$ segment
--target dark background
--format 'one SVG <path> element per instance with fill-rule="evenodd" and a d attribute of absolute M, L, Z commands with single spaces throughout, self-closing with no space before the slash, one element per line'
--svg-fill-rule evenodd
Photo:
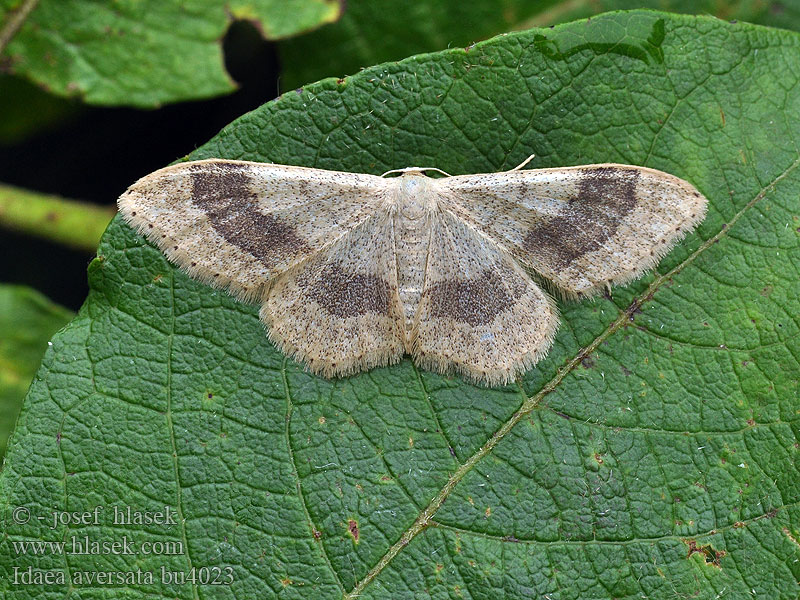
<path fill-rule="evenodd" d="M 279 63 L 275 44 L 263 40 L 258 32 L 248 23 L 236 22 L 229 29 L 224 41 L 225 66 L 240 87 L 235 93 L 212 100 L 180 103 L 153 110 L 87 107 L 78 101 L 62 100 L 72 105 L 73 113 L 49 130 L 42 131 L 16 144 L 0 144 L 0 181 L 24 188 L 109 206 L 115 205 L 117 197 L 131 184 L 141 177 L 187 154 L 210 139 L 223 127 L 243 114 L 276 97 L 279 92 Z M 40 291 L 52 300 L 73 310 L 80 308 L 88 292 L 86 269 L 94 255 L 25 235 L 3 230 L 0 239 L 0 282 L 27 284 Z M 40 268 L 43 262 L 49 263 L 47 269 Z"/>

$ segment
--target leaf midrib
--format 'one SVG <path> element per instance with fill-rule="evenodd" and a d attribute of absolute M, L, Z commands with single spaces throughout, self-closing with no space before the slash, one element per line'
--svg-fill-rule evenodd
<path fill-rule="evenodd" d="M 284 434 L 297 493 L 305 515 L 306 520 L 311 529 L 312 537 L 318 531 L 309 511 L 302 488 L 293 448 L 291 443 L 290 428 L 291 419 L 294 408 L 294 403 L 292 399 L 286 374 L 286 369 L 288 358 L 284 358 L 283 364 L 281 370 L 282 375 L 284 392 L 287 403 Z M 347 594 L 338 572 L 334 568 L 323 544 L 319 543 L 322 557 L 330 570 L 337 587 L 341 590 L 343 597 Z"/>
<path fill-rule="evenodd" d="M 594 352 L 599 345 L 627 323 L 644 302 L 651 300 L 658 289 L 665 283 L 695 261 L 696 258 L 725 236 L 747 211 L 764 198 L 768 191 L 800 166 L 800 155 L 773 180 L 765 186 L 713 236 L 701 244 L 694 252 L 668 272 L 662 275 L 657 275 L 645 291 L 631 302 L 608 327 L 587 346 L 583 348 L 542 387 L 539 392 L 527 399 L 517 411 L 468 459 L 458 468 L 419 516 L 402 534 L 361 581 L 357 582 L 351 592 L 342 596 L 346 600 L 353 600 L 359 597 L 363 591 L 405 546 L 409 544 L 418 534 L 429 526 L 431 519 L 456 486 L 477 463 L 491 452 L 494 448 L 516 424 L 533 411 L 545 396 L 554 391 L 565 378 L 584 359 Z"/>

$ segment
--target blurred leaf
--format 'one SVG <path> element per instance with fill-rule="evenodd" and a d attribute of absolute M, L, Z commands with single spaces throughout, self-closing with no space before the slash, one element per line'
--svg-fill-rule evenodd
<path fill-rule="evenodd" d="M 795 30 L 800 29 L 800 4 L 795 0 L 638 0 L 579 0 L 562 2 L 559 16 L 562 20 L 586 17 L 606 11 L 615 10 L 625 10 L 647 8 L 687 14 L 712 15 L 724 20 L 736 20 Z"/>
<path fill-rule="evenodd" d="M 690 14 L 713 15 L 723 19 L 735 19 L 791 29 L 800 29 L 800 5 L 794 0 L 787 2 L 756 0 L 729 2 L 714 0 L 488 0 L 477 2 L 463 2 L 459 0 L 419 0 L 411 3 L 400 0 L 348 0 L 346 12 L 338 22 L 323 27 L 308 35 L 284 41 L 279 46 L 285 67 L 281 82 L 283 89 L 289 90 L 326 77 L 341 77 L 355 73 L 364 66 L 399 59 L 414 54 L 467 45 L 507 31 L 548 26 L 613 10 L 647 8 Z"/>
<path fill-rule="evenodd" d="M 74 103 L 47 93 L 29 82 L 14 76 L 0 75 L 0 141 L 0 145 L 11 145 L 67 119 L 78 112 L 78 106 Z"/>
<path fill-rule="evenodd" d="M 38 368 L 50 338 L 74 316 L 72 312 L 50 301 L 35 290 L 22 286 L 0 284 L 0 461 L 5 452 L 7 440 L 34 374 Z"/>
<path fill-rule="evenodd" d="M 501 37 L 475 46 L 374 66 L 340 83 L 330 79 L 287 94 L 232 123 L 191 158 L 218 156 L 375 173 L 410 165 L 438 166 L 454 174 L 508 169 L 537 151 L 536 168 L 609 161 L 657 167 L 693 182 L 711 201 L 708 218 L 647 277 L 595 301 L 560 303 L 562 326 L 549 356 L 509 389 L 484 389 L 415 369 L 410 361 L 334 382 L 312 376 L 270 346 L 256 310 L 188 278 L 116 218 L 106 233 L 90 272 L 91 295 L 75 320 L 55 338 L 25 404 L 0 482 L 5 535 L 0 542 L 0 591 L 15 599 L 70 593 L 116 599 L 115 588 L 81 584 L 13 586 L 14 569 L 49 569 L 67 578 L 86 571 L 153 572 L 157 580 L 128 585 L 130 597 L 451 598 L 796 598 L 800 561 L 800 398 L 800 296 L 800 159 L 795 141 L 800 133 L 800 38 L 792 32 L 644 11 L 608 14 L 588 21 Z M 25 525 L 10 519 L 12 507 L 26 506 L 36 518 L 56 510 L 86 511 L 98 506 L 176 511 L 176 525 L 146 527 L 78 524 L 53 528 L 35 518 Z M 64 541 L 95 540 L 167 541 L 180 550 L 167 555 L 26 555 L 16 543 L 26 540 Z M 162 570 L 186 574 L 203 567 L 231 568 L 231 585 L 212 587 L 201 582 L 161 583 Z"/>
<path fill-rule="evenodd" d="M 313 33 L 283 42 L 279 45 L 284 70 L 281 79 L 282 88 L 289 90 L 325 77 L 340 77 L 356 73 L 365 66 L 403 58 L 412 54 L 432 51 L 455 46 L 464 46 L 516 28 L 544 11 L 557 8 L 560 2 L 556 0 L 485 0 L 474 2 L 465 2 L 461 0 L 423 0 L 412 2 L 401 0 L 348 0 L 347 9 L 337 23 L 325 26 Z"/>
<path fill-rule="evenodd" d="M 221 41 L 232 19 L 243 19 L 253 21 L 267 39 L 280 39 L 337 19 L 341 9 L 339 0 L 235 0 L 228 2 L 217 0 L 40 0 L 4 51 L 8 69 L 35 82 L 54 94 L 79 97 L 91 104 L 151 107 L 170 102 L 210 97 L 231 92 L 236 87 L 224 69 Z M 22 0 L 0 0 L 0 41 L 13 26 L 15 16 L 29 3 Z"/>

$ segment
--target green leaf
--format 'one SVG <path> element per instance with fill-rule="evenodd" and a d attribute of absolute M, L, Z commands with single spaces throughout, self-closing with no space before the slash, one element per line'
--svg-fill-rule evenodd
<path fill-rule="evenodd" d="M 605 11 L 644 8 L 667 10 L 672 12 L 704 15 L 712 15 L 725 20 L 742 20 L 760 24 L 791 29 L 800 29 L 800 5 L 794 2 L 762 2 L 758 0 L 747 0 L 735 2 L 721 2 L 714 0 L 579 0 L 571 2 L 562 2 L 555 11 L 562 20 L 585 17 Z"/>
<path fill-rule="evenodd" d="M 701 226 L 659 264 L 657 272 L 595 301 L 561 302 L 562 325 L 550 355 L 513 387 L 484 389 L 415 369 L 410 361 L 334 382 L 311 376 L 268 344 L 254 308 L 193 281 L 116 218 L 90 267 L 91 294 L 77 318 L 55 338 L 26 401 L 0 482 L 0 505 L 6 524 L 0 552 L 0 587 L 9 598 L 39 597 L 45 590 L 119 598 L 116 588 L 80 584 L 14 585 L 11 578 L 31 567 L 59 572 L 69 579 L 86 570 L 154 572 L 155 581 L 128 584 L 129 597 L 456 598 L 796 598 L 800 564 L 798 269 L 800 262 L 800 124 L 800 39 L 797 34 L 716 20 L 638 11 L 501 37 L 473 46 L 376 66 L 343 81 L 326 80 L 283 96 L 234 122 L 191 157 L 223 156 L 373 173 L 410 165 L 436 166 L 455 174 L 509 169 L 536 151 L 535 168 L 612 161 L 657 167 L 689 180 L 710 199 L 709 215 Z M 120 540 L 124 534 L 136 544 L 158 540 L 181 546 L 170 555 L 32 555 L 13 545 L 23 540 Z M 177 511 L 176 525 L 135 526 L 75 523 L 47 528 L 52 510 L 90 511 L 96 506 Z M 162 569 L 184 573 L 199 567 L 232 567 L 230 586 L 158 583 Z M 13 509 L 26 506 L 35 518 L 22 525 L 13 520 Z"/>
<path fill-rule="evenodd" d="M 8 284 L 0 286 L 0 461 L 4 455 L 7 441 L 22 404 L 23 399 L 48 344 L 48 340 L 74 316 L 72 312 L 50 301 L 41 294 L 30 288 Z"/>
<path fill-rule="evenodd" d="M 723 19 L 736 19 L 785 28 L 800 29 L 800 9 L 787 3 L 770 3 L 757 1 L 725 2 L 713 0 L 573 0 L 566 2 L 554 0 L 485 0 L 478 2 L 464 2 L 460 0 L 418 0 L 410 4 L 401 0 L 388 4 L 386 0 L 352 0 L 340 20 L 325 26 L 310 34 L 281 42 L 279 46 L 284 65 L 281 83 L 286 90 L 329 76 L 340 77 L 355 73 L 364 66 L 400 59 L 411 54 L 434 51 L 446 47 L 465 46 L 507 31 L 525 29 L 534 26 L 543 27 L 612 10 L 642 8 L 667 10 L 680 13 L 711 14 Z"/>
<path fill-rule="evenodd" d="M 339 0 L 234 0 L 228 3 L 217 0 L 127 0 L 118 2 L 86 0 L 39 0 L 0 0 L 0 53 L 9 37 L 14 35 L 5 51 L 5 60 L 13 72 L 26 77 L 57 95 L 78 96 L 90 104 L 154 107 L 164 103 L 210 97 L 231 92 L 236 86 L 224 69 L 221 41 L 232 19 L 252 20 L 267 39 L 284 38 L 338 19 L 341 9 Z M 36 5 L 27 18 L 19 18 L 30 4 Z"/>

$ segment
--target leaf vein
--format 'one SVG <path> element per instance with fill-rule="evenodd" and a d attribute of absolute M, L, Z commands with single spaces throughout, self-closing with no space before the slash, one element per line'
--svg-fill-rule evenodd
<path fill-rule="evenodd" d="M 309 512 L 302 489 L 301 482 L 291 442 L 290 428 L 291 418 L 294 406 L 291 397 L 288 381 L 286 377 L 286 364 L 288 360 L 285 357 L 283 367 L 281 370 L 282 375 L 287 406 L 285 421 L 285 438 L 293 475 L 295 480 L 296 490 L 297 495 L 304 512 L 310 531 L 312 537 L 317 543 L 319 547 L 321 555 L 341 592 L 345 594 L 345 588 L 337 572 L 334 568 L 326 551 L 324 543 L 321 538 L 317 538 L 315 534 L 318 531 Z"/>

